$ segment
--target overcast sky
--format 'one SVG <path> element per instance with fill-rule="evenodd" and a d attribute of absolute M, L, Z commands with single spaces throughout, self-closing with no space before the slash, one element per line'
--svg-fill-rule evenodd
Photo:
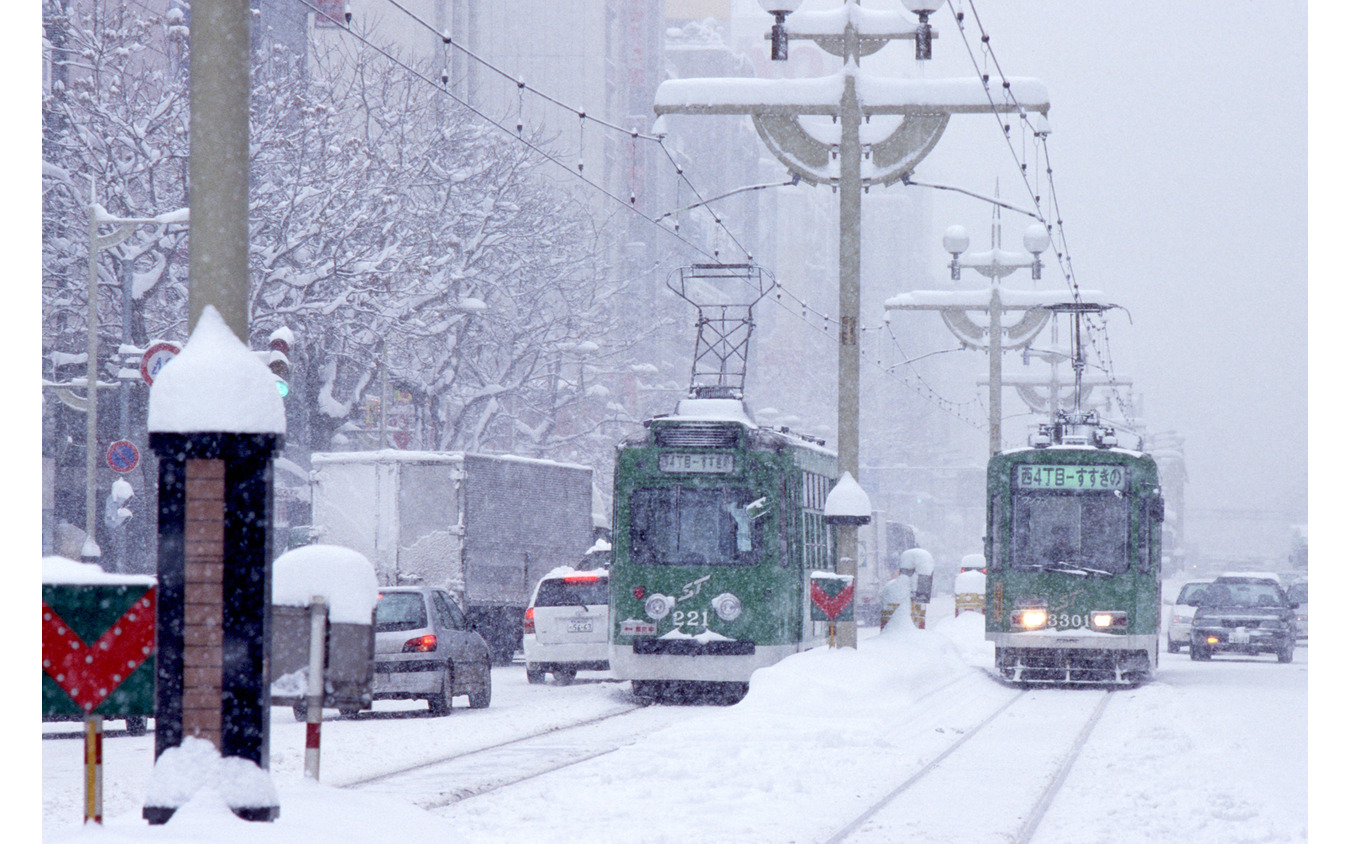
<path fill-rule="evenodd" d="M 1075 272 L 1081 288 L 1105 290 L 1130 311 L 1109 318 L 1110 344 L 1118 376 L 1133 380 L 1141 418 L 1152 431 L 1175 430 L 1186 439 L 1188 539 L 1225 554 L 1244 533 L 1219 530 L 1214 510 L 1268 510 L 1259 553 L 1277 559 L 1287 553 L 1288 523 L 1305 521 L 1308 495 L 1308 17 L 1305 3 L 1263 4 L 1234 0 L 1187 2 L 1082 2 L 1078 0 L 982 1 L 975 4 L 999 64 L 1007 75 L 1038 77 L 1049 87 L 1050 159 Z M 915 177 L 988 192 L 998 176 L 1004 198 L 1017 201 L 1027 196 L 992 118 L 957 117 Z M 935 202 L 933 243 L 939 260 L 942 229 L 963 222 L 972 233 L 972 249 L 987 245 L 988 208 L 946 193 Z M 969 75 L 974 66 L 949 12 L 934 17 L 939 33 L 927 78 Z M 1005 247 L 1019 249 L 1025 217 L 1005 226 Z M 978 58 L 979 36 L 969 4 L 959 3 Z"/>

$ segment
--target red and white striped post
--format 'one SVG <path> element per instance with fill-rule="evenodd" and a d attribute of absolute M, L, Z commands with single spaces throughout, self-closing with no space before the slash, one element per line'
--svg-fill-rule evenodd
<path fill-rule="evenodd" d="M 306 777 L 319 781 L 320 742 L 324 689 L 323 674 L 324 676 L 327 612 L 324 597 L 312 596 L 310 607 L 311 621 L 309 666 L 308 671 L 305 763 L 304 773 Z"/>
<path fill-rule="evenodd" d="M 102 811 L 103 806 L 102 793 L 103 715 L 90 713 L 85 717 L 85 799 L 84 820 L 86 824 L 91 821 L 99 825 L 103 824 Z"/>

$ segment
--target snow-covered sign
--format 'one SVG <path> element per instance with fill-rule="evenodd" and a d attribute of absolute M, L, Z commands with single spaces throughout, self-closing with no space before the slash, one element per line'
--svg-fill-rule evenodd
<path fill-rule="evenodd" d="M 146 351 L 142 357 L 140 368 L 140 374 L 148 385 L 152 385 L 161 368 L 180 352 L 180 348 L 177 344 L 165 341 L 153 344 Z"/>
<path fill-rule="evenodd" d="M 155 667 L 154 663 L 156 582 L 152 577 L 110 575 L 97 566 L 49 556 L 42 562 L 42 714 L 64 716 L 94 713 L 112 717 L 149 715 L 154 713 Z"/>
<path fill-rule="evenodd" d="M 810 579 L 811 617 L 812 621 L 846 622 L 854 620 L 854 576 L 820 571 L 812 571 Z"/>

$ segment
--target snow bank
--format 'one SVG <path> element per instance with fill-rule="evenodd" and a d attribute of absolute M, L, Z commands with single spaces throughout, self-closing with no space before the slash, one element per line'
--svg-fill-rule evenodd
<path fill-rule="evenodd" d="M 294 549 L 279 556 L 273 564 L 273 605 L 308 606 L 314 595 L 322 596 L 329 607 L 329 621 L 337 623 L 370 624 L 375 605 L 378 599 L 378 587 L 373 566 L 361 553 L 340 546 L 319 544 Z"/>
<path fill-rule="evenodd" d="M 189 736 L 184 738 L 180 746 L 167 749 L 156 760 L 146 796 L 146 806 L 178 809 L 195 800 L 227 808 L 255 808 L 280 805 L 269 773 L 251 761 L 238 757 L 221 757 L 212 743 L 205 739 Z"/>

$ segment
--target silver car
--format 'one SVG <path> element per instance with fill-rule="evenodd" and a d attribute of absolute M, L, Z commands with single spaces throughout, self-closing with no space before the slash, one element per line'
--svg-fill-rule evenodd
<path fill-rule="evenodd" d="M 1183 646 L 1189 648 L 1192 619 L 1207 587 L 1212 581 L 1211 580 L 1187 582 L 1181 589 L 1170 611 L 1167 630 L 1167 649 L 1169 653 L 1178 653 Z"/>
<path fill-rule="evenodd" d="M 425 699 L 433 716 L 448 714 L 453 697 L 467 695 L 470 709 L 487 708 L 491 699 L 491 666 L 488 646 L 480 634 L 470 629 L 464 614 L 448 591 L 424 586 L 381 588 L 375 611 L 375 630 L 374 699 Z"/>

